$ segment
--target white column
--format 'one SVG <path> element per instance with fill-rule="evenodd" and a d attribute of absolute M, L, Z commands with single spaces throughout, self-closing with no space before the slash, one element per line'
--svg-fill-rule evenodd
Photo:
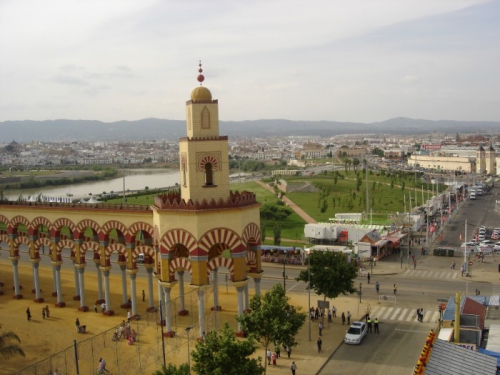
<path fill-rule="evenodd" d="M 261 292 L 260 284 L 261 280 L 261 278 L 254 278 L 255 288 L 255 294 L 260 294 Z"/>
<path fill-rule="evenodd" d="M 22 296 L 20 293 L 19 275 L 18 270 L 18 259 L 14 260 L 12 260 L 13 270 L 14 291 L 14 297 L 17 298 L 22 298 Z"/>
<path fill-rule="evenodd" d="M 171 312 L 171 308 L 170 299 L 171 289 L 169 288 L 163 288 L 164 294 L 164 310 L 165 324 L 165 328 L 167 333 L 172 331 Z"/>
<path fill-rule="evenodd" d="M 53 268 L 52 270 L 53 274 L 53 294 L 51 295 L 56 296 L 57 296 L 57 284 L 56 279 L 57 279 L 56 275 L 56 271 L 54 267 Z"/>
<path fill-rule="evenodd" d="M 180 312 L 186 311 L 185 310 L 185 304 L 184 285 L 184 271 L 180 271 L 178 272 L 179 286 L 179 292 L 180 308 Z"/>
<path fill-rule="evenodd" d="M 98 300 L 102 301 L 103 299 L 104 301 L 103 294 L 102 275 L 102 274 L 99 263 L 95 263 L 96 265 L 97 277 L 98 295 Z"/>
<path fill-rule="evenodd" d="M 247 283 L 244 288 L 244 310 L 248 310 L 249 308 L 249 296 L 248 283 Z"/>
<path fill-rule="evenodd" d="M 62 300 L 62 289 L 60 273 L 61 265 L 54 265 L 55 272 L 56 276 L 56 284 L 57 302 L 57 306 L 61 307 L 65 306 L 65 304 Z"/>
<path fill-rule="evenodd" d="M 80 265 L 81 268 L 78 268 L 79 284 L 80 289 L 79 293 L 80 297 L 80 310 L 85 311 L 89 310 L 88 309 L 87 305 L 86 307 L 85 290 L 84 277 L 85 265 Z"/>
<path fill-rule="evenodd" d="M 137 270 L 128 271 L 130 272 L 129 278 L 130 276 L 131 292 L 131 312 L 132 316 L 138 315 L 137 314 L 137 308 L 136 287 L 136 274 Z"/>
<path fill-rule="evenodd" d="M 212 275 L 213 295 L 213 309 L 216 310 L 217 310 L 219 305 L 218 300 L 218 279 L 217 275 L 218 275 L 217 269 L 215 269 L 212 271 Z"/>
<path fill-rule="evenodd" d="M 120 265 L 121 276 L 122 286 L 122 302 L 123 304 L 127 304 L 128 300 L 127 291 L 126 269 L 126 266 L 124 265 Z"/>
<path fill-rule="evenodd" d="M 75 299 L 77 299 L 80 295 L 80 289 L 79 274 L 78 270 L 76 266 L 76 264 L 73 260 L 74 277 L 75 283 Z"/>
<path fill-rule="evenodd" d="M 154 304 L 153 285 L 153 268 L 147 268 L 147 273 L 148 293 L 148 308 L 152 309 L 154 308 Z M 161 293 L 159 293 L 160 299 L 161 297 Z"/>
<path fill-rule="evenodd" d="M 203 289 L 199 288 L 197 292 L 198 298 L 199 321 L 199 336 L 203 335 L 205 331 L 205 317 L 204 296 L 205 294 Z"/>
<path fill-rule="evenodd" d="M 41 296 L 40 286 L 39 277 L 39 260 L 35 260 L 34 262 L 33 260 L 33 275 L 34 279 L 35 295 L 35 301 L 38 302 L 43 302 L 43 298 Z"/>
<path fill-rule="evenodd" d="M 237 288 L 236 286 L 237 292 L 238 311 L 238 316 L 241 316 L 243 313 L 243 296 L 244 286 L 238 286 Z M 242 332 L 241 331 L 241 324 L 242 323 L 238 322 L 238 331 Z"/>
<path fill-rule="evenodd" d="M 105 296 L 106 312 L 111 310 L 110 288 L 109 281 L 109 270 L 104 270 L 103 272 L 104 278 Z"/>

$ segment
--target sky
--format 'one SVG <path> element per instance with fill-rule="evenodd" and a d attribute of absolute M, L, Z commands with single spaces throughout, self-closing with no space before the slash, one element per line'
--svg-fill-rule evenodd
<path fill-rule="evenodd" d="M 474 0 L 217 0 L 0 0 L 0 121 L 61 119 L 113 121 L 152 118 L 185 120 L 185 104 L 192 90 L 200 84 L 196 81 L 199 60 L 203 63 L 204 85 L 211 90 L 213 98 L 219 100 L 219 118 L 223 121 L 274 119 L 321 121 L 377 122 L 400 116 L 432 120 L 457 120 L 500 121 L 500 0 Z"/>

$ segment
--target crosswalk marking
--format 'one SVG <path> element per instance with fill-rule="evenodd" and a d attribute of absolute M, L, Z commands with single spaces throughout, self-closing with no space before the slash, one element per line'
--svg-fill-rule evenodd
<path fill-rule="evenodd" d="M 379 306 L 371 310 L 370 314 L 372 318 L 377 318 L 381 321 L 395 321 L 418 322 L 418 318 L 416 312 L 416 308 L 388 307 Z M 424 311 L 424 315 L 421 321 L 428 323 L 437 321 L 439 318 L 439 311 Z"/>
<path fill-rule="evenodd" d="M 403 276 L 410 277 L 414 277 L 432 279 L 456 279 L 459 275 L 460 271 L 455 270 L 451 271 L 439 271 L 419 270 L 407 269 L 403 274 Z"/>

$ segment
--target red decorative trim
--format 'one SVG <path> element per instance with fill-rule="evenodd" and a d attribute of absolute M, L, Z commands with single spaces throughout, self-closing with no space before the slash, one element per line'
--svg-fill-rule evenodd
<path fill-rule="evenodd" d="M 226 200 L 220 199 L 216 202 L 214 198 L 209 202 L 205 200 L 201 201 L 194 201 L 190 200 L 186 202 L 181 196 L 180 192 L 159 195 L 155 196 L 155 204 L 159 209 L 177 211 L 195 211 L 215 209 L 219 210 L 222 209 L 226 209 L 239 208 L 252 205 L 257 204 L 256 195 L 253 193 L 245 191 L 241 192 L 234 192 L 230 191 L 230 196 Z"/>

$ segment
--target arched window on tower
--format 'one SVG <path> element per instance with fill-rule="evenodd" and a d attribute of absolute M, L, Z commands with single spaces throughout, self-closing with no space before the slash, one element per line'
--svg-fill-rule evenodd
<path fill-rule="evenodd" d="M 207 108 L 208 107 L 204 107 L 201 114 L 201 124 L 202 129 L 210 129 L 210 114 Z"/>
<path fill-rule="evenodd" d="M 186 166 L 184 163 L 182 171 L 183 173 L 183 186 L 187 186 L 186 171 Z"/>
<path fill-rule="evenodd" d="M 212 186 L 213 184 L 213 174 L 212 163 L 206 163 L 205 166 L 205 185 L 208 186 Z"/>

